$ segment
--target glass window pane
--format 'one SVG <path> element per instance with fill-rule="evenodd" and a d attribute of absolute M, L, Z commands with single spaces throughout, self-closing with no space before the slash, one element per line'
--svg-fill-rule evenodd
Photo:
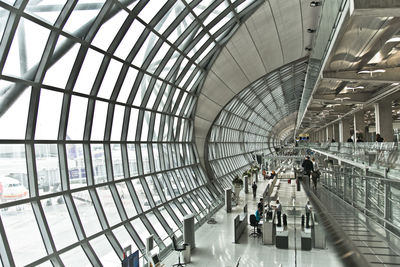
<path fill-rule="evenodd" d="M 61 88 L 65 88 L 68 79 L 70 74 L 78 52 L 80 47 L 76 42 L 72 48 L 67 51 L 65 55 L 58 60 L 48 69 L 47 69 L 43 83 L 46 84 Z M 60 35 L 58 39 L 55 51 L 59 51 L 60 48 L 64 46 L 66 41 L 73 42 L 65 37 Z"/>
<path fill-rule="evenodd" d="M 74 34 L 80 28 L 98 15 L 99 12 L 105 1 L 106 0 L 101 0 L 97 1 L 90 6 L 93 8 L 87 9 L 81 8 L 81 5 L 77 4 L 74 10 L 69 17 L 67 22 L 63 29 L 67 32 L 71 34 Z"/>
<path fill-rule="evenodd" d="M 78 246 L 60 255 L 61 259 L 63 262 L 65 266 L 92 266 L 83 250 L 80 246 Z"/>
<path fill-rule="evenodd" d="M 174 232 L 178 230 L 177 234 L 181 234 L 182 233 L 179 229 L 175 222 L 174 222 L 172 218 L 166 210 L 167 209 L 161 208 L 160 207 L 160 211 L 163 217 L 167 222 L 170 227 L 171 227 Z"/>
<path fill-rule="evenodd" d="M 150 234 L 146 227 L 144 226 L 142 221 L 139 219 L 135 219 L 135 220 L 131 222 L 132 225 L 135 230 L 138 234 L 143 243 L 145 244 L 146 240 L 146 238 L 150 236 Z"/>
<path fill-rule="evenodd" d="M 68 121 L 67 134 L 67 140 L 82 140 L 83 138 L 86 114 L 87 109 L 88 99 L 83 97 L 76 96 L 72 96 L 71 101 Z"/>
<path fill-rule="evenodd" d="M 6 202 L 10 202 L 29 197 L 28 184 L 28 179 L 26 167 L 25 150 L 24 145 L 12 145 L 0 145 L 0 183 L 2 191 L 0 195 L 0 199 L 2 203 Z"/>
<path fill-rule="evenodd" d="M 170 186 L 167 181 L 167 178 L 164 177 L 168 176 L 164 173 L 162 174 L 157 174 L 157 175 L 160 185 L 161 188 L 165 197 L 166 197 L 167 201 L 173 198 L 173 192 L 170 192 Z"/>
<path fill-rule="evenodd" d="M 101 227 L 90 196 L 88 190 L 84 190 L 72 194 L 79 216 L 85 231 L 86 235 L 89 236 L 101 231 Z"/>
<path fill-rule="evenodd" d="M 31 87 L 27 88 L 23 92 L 16 100 L 7 110 L 0 118 L 0 138 L 5 139 L 23 139 L 25 138 L 27 119 L 30 99 L 31 91 Z M 0 80 L 0 89 L 15 86 L 14 83 L 5 82 L 2 80 Z M 15 88 L 10 90 L 16 90 Z"/>
<path fill-rule="evenodd" d="M 103 183 L 107 181 L 107 177 L 105 164 L 105 160 L 104 149 L 102 144 L 92 144 L 91 147 L 92 160 L 93 164 L 94 179 L 96 184 L 99 183 Z"/>
<path fill-rule="evenodd" d="M 187 214 L 182 214 L 178 207 L 177 206 L 174 202 L 172 202 L 168 205 L 170 205 L 174 212 L 181 222 L 182 222 L 184 217 Z"/>
<path fill-rule="evenodd" d="M 96 101 L 94 112 L 93 122 L 91 136 L 91 140 L 102 140 L 104 137 L 106 118 L 107 120 L 107 113 L 108 105 L 106 102 L 100 101 Z"/>
<path fill-rule="evenodd" d="M 172 8 L 169 9 L 164 16 L 156 26 L 155 28 L 158 32 L 162 33 L 173 23 L 176 18 L 185 8 L 184 4 L 180 1 L 177 1 Z"/>
<path fill-rule="evenodd" d="M 33 68 L 37 64 L 38 64 L 42 56 L 50 31 L 47 29 L 22 17 L 21 18 L 18 25 L 17 32 L 14 37 L 3 71 L 4 74 L 21 77 L 29 70 Z"/>
<path fill-rule="evenodd" d="M 137 213 L 135 207 L 125 182 L 121 182 L 116 184 L 116 187 L 120 196 L 122 202 L 125 210 L 129 219 L 138 214 Z"/>
<path fill-rule="evenodd" d="M 153 88 L 152 89 L 148 102 L 147 101 L 146 107 L 149 109 L 153 109 L 155 102 L 160 91 L 161 85 L 162 87 L 162 82 L 159 80 L 157 80 Z M 155 108 L 157 108 L 156 106 Z"/>
<path fill-rule="evenodd" d="M 52 140 L 57 139 L 57 137 L 59 126 L 63 95 L 62 93 L 41 89 L 39 106 L 35 137 L 37 139 L 41 139 Z"/>
<path fill-rule="evenodd" d="M 185 31 L 192 23 L 194 21 L 194 17 L 190 12 L 179 24 L 168 37 L 167 39 L 172 43 L 176 43 L 175 42 Z"/>
<path fill-rule="evenodd" d="M 28 13 L 41 20 L 48 23 L 48 24 L 53 25 L 55 22 L 60 13 L 62 8 L 65 3 L 65 1 L 58 1 L 60 2 L 52 1 L 43 1 L 42 3 L 32 2 L 28 2 L 28 4 L 24 10 L 27 14 Z M 52 4 L 54 5 L 49 5 Z"/>
<path fill-rule="evenodd" d="M 86 178 L 86 173 L 84 160 L 83 155 L 83 149 L 82 144 L 66 144 L 67 155 L 68 165 L 68 169 L 71 189 L 76 188 L 84 186 L 86 186 L 87 183 Z"/>
<path fill-rule="evenodd" d="M 155 71 L 159 66 L 162 60 L 164 60 L 166 56 L 167 52 L 169 52 L 170 48 L 171 48 L 167 43 L 163 43 L 156 53 L 151 63 L 147 69 L 150 73 L 154 73 Z"/>
<path fill-rule="evenodd" d="M 133 65 L 140 67 L 149 54 L 151 50 L 158 40 L 159 38 L 158 36 L 151 32 L 150 32 L 145 41 L 142 45 L 140 49 L 136 55 L 132 63 L 133 63 Z M 155 5 L 159 5 L 158 3 L 154 2 L 152 2 L 157 4 Z"/>
<path fill-rule="evenodd" d="M 138 116 L 139 112 L 138 109 L 132 108 L 131 110 L 130 117 L 128 133 L 127 140 L 130 141 L 135 141 L 136 135 L 137 124 L 138 120 Z"/>
<path fill-rule="evenodd" d="M 137 75 L 138 71 L 135 69 L 131 67 L 129 67 L 128 71 L 125 77 L 125 79 L 122 85 L 118 96 L 117 101 L 124 103 L 126 103 L 127 100 L 131 91 Z"/>
<path fill-rule="evenodd" d="M 145 178 L 148 186 L 150 190 L 150 192 L 156 206 L 158 206 L 162 203 L 155 184 L 151 176 L 146 176 Z"/>
<path fill-rule="evenodd" d="M 145 111 L 144 114 L 142 112 L 141 114 L 143 114 L 142 124 L 141 142 L 142 141 L 147 141 L 147 139 L 149 132 L 149 126 L 151 114 L 151 112 L 147 111 Z"/>
<path fill-rule="evenodd" d="M 36 266 L 39 267 L 53 267 L 53 264 L 49 261 L 47 261 L 38 265 Z"/>
<path fill-rule="evenodd" d="M 7 237 L 15 262 L 16 266 L 24 266 L 38 259 L 47 255 L 36 220 L 31 207 L 28 203 L 24 205 L 15 206 L 15 210 L 10 208 L 11 209 L 4 208 L 0 210 L 2 222 L 3 222 Z M 27 242 L 27 237 L 29 237 L 29 242 Z"/>
<path fill-rule="evenodd" d="M 146 216 L 151 223 L 153 227 L 161 239 L 162 240 L 166 239 L 168 236 L 168 235 L 164 228 L 160 223 L 157 218 L 154 214 L 153 212 L 150 212 L 146 214 Z"/>
<path fill-rule="evenodd" d="M 146 144 L 141 144 L 141 149 L 142 159 L 144 174 L 150 173 L 150 165 L 148 153 L 147 146 Z"/>
<path fill-rule="evenodd" d="M 111 59 L 106 72 L 103 78 L 100 88 L 99 87 L 98 97 L 109 99 L 112 93 L 123 64 L 121 62 Z"/>
<path fill-rule="evenodd" d="M 155 170 L 156 172 L 161 171 L 160 160 L 159 155 L 158 146 L 157 144 L 153 144 L 152 146 L 153 150 L 154 161 L 155 165 Z"/>
<path fill-rule="evenodd" d="M 98 47 L 106 51 L 111 43 L 115 36 L 115 35 L 111 33 L 117 33 L 116 29 L 120 29 L 123 23 L 129 14 L 124 10 L 119 9 L 117 4 L 112 7 L 114 9 L 118 8 L 119 10 L 118 11 L 117 15 L 113 16 L 108 20 L 103 23 L 97 33 L 93 41 L 92 42 L 93 45 Z"/>
<path fill-rule="evenodd" d="M 141 178 L 136 178 L 138 179 L 134 179 L 131 181 L 133 185 L 138 198 L 140 203 L 143 210 L 144 211 L 148 210 L 150 208 L 150 204 L 145 194 L 144 190 L 140 181 Z"/>
<path fill-rule="evenodd" d="M 117 141 L 121 140 L 121 134 L 122 130 L 125 107 L 120 105 L 115 105 L 113 122 L 111 130 L 111 140 L 113 141 Z"/>
<path fill-rule="evenodd" d="M 60 176 L 58 155 L 57 144 L 36 144 L 35 147 L 36 163 L 38 179 L 39 194 L 43 195 L 47 194 L 61 191 L 60 180 Z"/>
<path fill-rule="evenodd" d="M 6 24 L 7 21 L 10 13 L 9 12 L 9 11 L 0 7 L 0 11 L 2 15 L 0 18 L 0 36 L 3 36 L 4 31 Z M 7 2 L 6 0 L 5 2 Z"/>
<path fill-rule="evenodd" d="M 131 251 L 132 253 L 139 249 L 137 247 L 133 240 L 124 226 L 122 226 L 112 231 L 122 248 L 124 248 L 128 246 L 131 246 Z"/>
<path fill-rule="evenodd" d="M 115 50 L 115 55 L 123 59 L 125 59 L 128 55 L 131 50 L 138 40 L 140 36 L 145 28 L 145 26 L 137 20 L 134 20 L 124 37 L 120 43 L 116 51 Z"/>
<path fill-rule="evenodd" d="M 127 146 L 128 154 L 129 166 L 130 174 L 131 178 L 132 176 L 136 176 L 138 175 L 137 158 L 136 160 L 135 144 L 128 144 Z"/>
<path fill-rule="evenodd" d="M 141 82 L 137 91 L 135 97 L 133 104 L 136 106 L 141 106 L 142 102 L 143 102 L 143 98 L 148 88 L 151 77 L 148 75 L 143 75 Z"/>
<path fill-rule="evenodd" d="M 111 144 L 112 162 L 114 175 L 114 179 L 124 179 L 122 162 L 121 153 L 121 145 L 119 144 Z"/>
<path fill-rule="evenodd" d="M 114 202 L 112 195 L 108 186 L 105 186 L 97 188 L 97 192 L 108 221 L 110 225 L 114 225 L 120 222 L 121 222 L 121 220 Z"/>
<path fill-rule="evenodd" d="M 146 4 L 145 8 L 143 8 L 139 15 L 139 17 L 143 19 L 146 23 L 149 23 L 154 16 L 155 15 L 156 15 L 158 11 L 160 11 L 163 6 L 167 1 L 168 0 L 160 0 L 156 1 L 150 1 Z"/>
<path fill-rule="evenodd" d="M 90 241 L 90 243 L 94 250 L 96 254 L 99 258 L 101 262 L 104 266 L 117 266 L 121 265 L 121 262 L 105 236 L 103 235 L 102 235 Z"/>
<path fill-rule="evenodd" d="M 82 65 L 76 82 L 73 90 L 84 94 L 89 94 L 91 90 L 100 66 L 104 56 L 100 53 L 92 49 L 88 49 L 88 50 Z"/>
<path fill-rule="evenodd" d="M 51 233 L 57 249 L 61 249 L 73 243 L 78 241 L 77 237 L 74 230 L 68 211 L 61 196 L 42 200 L 41 202 Z"/>

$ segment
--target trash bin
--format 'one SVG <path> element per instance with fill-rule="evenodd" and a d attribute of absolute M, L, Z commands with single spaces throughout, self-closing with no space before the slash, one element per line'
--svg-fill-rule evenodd
<path fill-rule="evenodd" d="M 185 250 L 183 251 L 182 252 L 182 262 L 186 264 L 191 262 L 191 246 L 189 245 L 187 245 Z"/>

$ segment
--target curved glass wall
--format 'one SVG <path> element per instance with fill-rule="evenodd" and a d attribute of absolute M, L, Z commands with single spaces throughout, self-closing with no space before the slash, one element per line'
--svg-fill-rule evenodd
<path fill-rule="evenodd" d="M 280 122 L 284 119 L 297 112 L 299 105 L 305 76 L 305 72 L 307 64 L 304 60 L 300 60 L 270 73 L 254 82 L 244 89 L 233 99 L 228 103 L 220 113 L 212 126 L 208 139 L 208 162 L 213 172 L 215 180 L 224 188 L 231 186 L 231 182 L 236 175 L 241 175 L 255 160 L 255 154 L 269 154 L 275 152 L 274 147 L 279 144 L 281 140 L 278 140 L 278 134 L 291 126 Z M 293 130 L 295 123 L 295 115 L 292 120 L 287 122 L 292 124 Z M 281 128 L 277 129 L 275 125 L 280 125 Z"/>
<path fill-rule="evenodd" d="M 17 0 L 2 0 L 0 4 L 0 145 L 0 237 L 0 254 L 3 265 L 78 266 L 118 266 L 123 256 L 123 248 L 129 245 L 143 253 L 145 238 L 154 235 L 156 248 L 162 253 L 171 245 L 171 235 L 182 236 L 182 216 L 194 212 L 196 223 L 202 223 L 208 211 L 218 204 L 217 196 L 207 188 L 205 175 L 200 167 L 193 139 L 193 115 L 198 93 L 207 70 L 223 46 L 237 29 L 242 20 L 254 11 L 261 1 L 201 0 L 190 1 L 176 0 L 132 1 L 102 0 L 95 1 Z"/>

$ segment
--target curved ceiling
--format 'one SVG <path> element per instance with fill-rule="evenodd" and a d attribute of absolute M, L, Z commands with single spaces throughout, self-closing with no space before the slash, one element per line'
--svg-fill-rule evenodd
<path fill-rule="evenodd" d="M 200 156 L 200 160 L 204 159 L 204 147 L 207 134 L 216 117 L 224 106 L 237 94 L 243 89 L 261 77 L 282 66 L 308 56 L 309 52 L 305 49 L 312 46 L 313 33 L 309 33 L 307 29 L 316 29 L 320 9 L 310 7 L 309 1 L 288 1 L 270 0 L 263 3 L 253 15 L 251 15 L 224 47 L 209 71 L 199 97 L 195 117 L 195 140 Z"/>

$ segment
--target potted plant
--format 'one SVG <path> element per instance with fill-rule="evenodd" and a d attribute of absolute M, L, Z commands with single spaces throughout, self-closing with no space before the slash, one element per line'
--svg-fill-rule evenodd
<path fill-rule="evenodd" d="M 238 175 L 233 179 L 232 183 L 234 187 L 243 187 L 243 180 L 239 178 L 239 175 Z"/>
<path fill-rule="evenodd" d="M 239 194 L 241 190 L 243 187 L 243 181 L 239 176 L 238 174 L 237 177 L 236 175 L 232 182 L 234 191 L 236 198 L 237 199 L 235 199 L 238 204 L 239 200 Z"/>
<path fill-rule="evenodd" d="M 257 165 L 253 165 L 251 168 L 251 173 L 255 175 L 254 176 L 257 183 L 258 181 L 258 173 L 260 169 L 261 168 Z"/>

